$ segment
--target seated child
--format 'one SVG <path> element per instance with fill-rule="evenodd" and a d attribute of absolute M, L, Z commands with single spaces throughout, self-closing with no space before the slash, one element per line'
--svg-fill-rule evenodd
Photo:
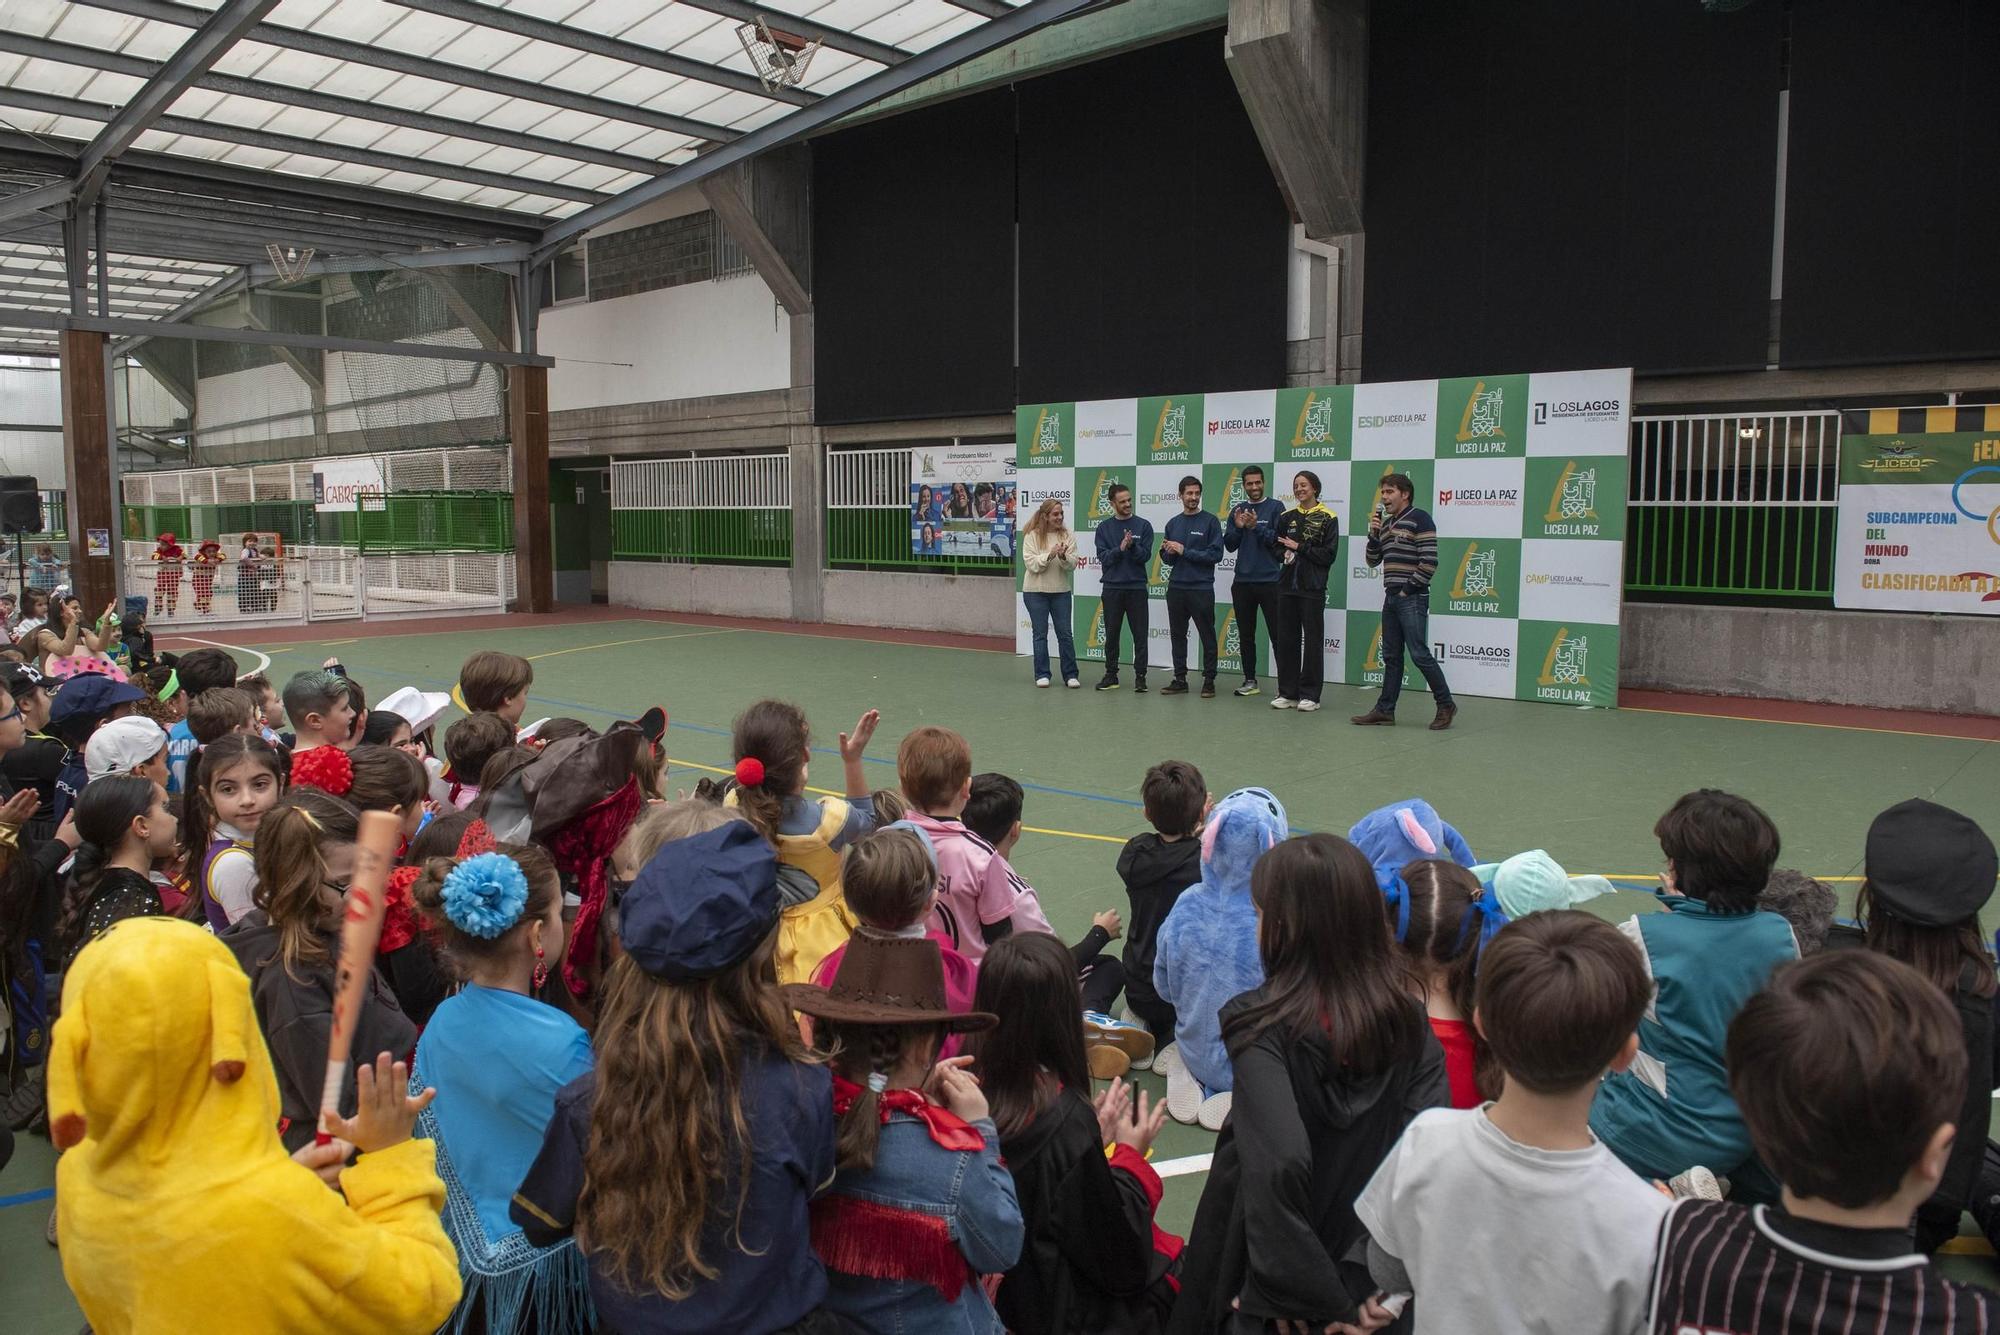
<path fill-rule="evenodd" d="M 879 830 L 850 845 L 843 859 L 842 882 L 848 905 L 863 926 L 889 936 L 927 936 L 939 944 L 943 967 L 947 1005 L 955 1013 L 970 1013 L 977 983 L 977 969 L 930 923 L 938 879 L 937 861 L 927 838 L 912 826 L 893 826 Z M 845 941 L 824 956 L 811 982 L 822 987 L 830 985 L 847 950 Z M 954 1037 L 946 1041 L 943 1056 L 955 1056 L 958 1044 Z"/>
<path fill-rule="evenodd" d="M 818 891 L 805 903 L 787 903 L 780 922 L 777 956 L 780 983 L 808 981 L 825 955 L 847 938 L 855 923 L 841 888 L 841 853 L 850 843 L 875 829 L 872 799 L 861 761 L 880 717 L 875 710 L 864 712 L 852 733 L 839 734 L 845 797 L 809 798 L 805 792 L 810 754 L 810 733 L 805 715 L 796 705 L 773 699 L 757 701 L 735 719 L 732 734 L 736 786 L 722 798 L 725 805 L 739 809 L 777 851 L 779 863 L 807 871 Z"/>
<path fill-rule="evenodd" d="M 898 749 L 898 776 L 910 809 L 904 818 L 927 836 L 937 856 L 940 877 L 935 912 L 939 929 L 959 952 L 976 963 L 991 943 L 1018 929 L 1052 932 L 1031 889 L 990 842 L 970 830 L 961 818 L 971 796 L 971 750 L 965 738 L 952 730 L 926 725 L 907 734 Z"/>
<path fill-rule="evenodd" d="M 1212 804 L 1200 771 L 1187 762 L 1170 760 L 1151 767 L 1140 787 L 1145 813 L 1155 830 L 1132 837 L 1120 852 L 1116 870 L 1128 893 L 1130 915 L 1124 956 L 1127 1009 L 1153 1034 L 1157 1052 L 1174 1043 L 1176 1018 L 1173 1006 L 1161 999 L 1153 983 L 1158 932 L 1183 891 L 1201 879 L 1199 842 L 1196 838 Z M 1133 1063 L 1144 1070 L 1153 1059 Z"/>
<path fill-rule="evenodd" d="M 1153 1067 L 1166 1075 L 1169 1113 L 1178 1121 L 1219 1129 L 1227 1116 L 1234 1080 L 1220 1025 L 1223 1005 L 1264 982 L 1250 879 L 1255 862 L 1289 835 L 1284 806 L 1266 789 L 1245 787 L 1217 802 L 1201 834 L 1201 879 L 1181 894 L 1158 931 L 1153 981 L 1159 996 L 1176 1010 L 1176 1043 Z"/>
<path fill-rule="evenodd" d="M 288 1158 L 279 1138 L 280 1099 L 247 980 L 226 947 L 197 924 L 152 916 L 121 921 L 80 952 L 68 973 L 48 1067 L 50 1136 L 59 1149 L 57 1230 L 65 1276 L 92 1328 L 106 1335 L 148 1331 L 366 1330 L 411 1335 L 434 1330 L 449 1318 L 462 1292 L 453 1249 L 438 1220 L 445 1194 L 428 1142 L 411 1140 L 412 1125 L 428 1098 L 406 1097 L 407 1071 L 387 1058 L 360 1061 L 360 1087 L 348 1089 L 356 1115 L 333 1129 L 344 1140 Z M 334 1171 L 352 1148 L 361 1158 L 338 1172 L 338 1192 L 314 1174 Z M 317 1065 L 325 1070 L 324 1030 Z"/>
<path fill-rule="evenodd" d="M 480 796 L 484 768 L 494 756 L 514 746 L 514 729 L 501 716 L 488 712 L 474 714 L 453 723 L 446 731 L 444 742 L 450 782 L 447 796 L 450 805 L 460 810 L 470 807 Z"/>
<path fill-rule="evenodd" d="M 1376 871 L 1378 881 L 1387 891 L 1400 869 L 1412 861 L 1443 858 L 1469 868 L 1477 861 L 1463 837 L 1424 799 L 1412 798 L 1386 804 L 1367 814 L 1349 830 L 1348 839 L 1367 857 Z"/>
<path fill-rule="evenodd" d="M 1071 950 L 1077 964 L 1085 1008 L 1092 1028 L 1131 1046 L 1135 1057 L 1150 1058 L 1154 1041 L 1135 1026 L 1123 1025 L 1108 1014 L 1125 984 L 1125 968 L 1122 960 L 1101 953 L 1122 932 L 1122 921 L 1115 909 L 1094 914 L 1092 927 Z M 1025 792 L 1017 781 L 1003 774 L 986 773 L 973 776 L 970 795 L 960 818 L 967 829 L 990 844 L 999 856 L 1010 861 L 1021 834 Z M 1045 919 L 1033 887 L 1024 887 L 1017 905 L 1016 922 L 1023 922 L 1032 901 L 1032 915 Z M 1126 1067 L 1098 1071 L 1100 1079 L 1124 1074 Z"/>
<path fill-rule="evenodd" d="M 1698 1167 L 1726 1176 L 1751 1154 L 1749 1137 L 1730 1095 L 1722 1048 L 1728 1024 L 1743 1003 L 1764 986 L 1779 963 L 1798 958 L 1795 940 L 1785 919 L 1756 907 L 1779 851 L 1779 835 L 1766 814 L 1742 797 L 1707 788 L 1681 797 L 1654 827 L 1667 859 L 1665 912 L 1637 915 L 1620 926 L 1644 953 L 1657 993 L 1639 1027 L 1640 1054 L 1629 1070 L 1608 1075 L 1593 1104 L 1590 1127 L 1635 1173 L 1666 1181 Z"/>
<path fill-rule="evenodd" d="M 1831 950 L 1777 970 L 1766 989 L 1746 1001 L 1728 1027 L 1726 1046 L 1730 1089 L 1757 1156 L 1783 1184 L 1780 1205 L 1748 1207 L 1721 1201 L 1683 1200 L 1673 1205 L 1660 1238 L 1649 1329 L 1655 1332 L 1746 1330 L 1803 1335 L 1821 1331 L 1957 1332 L 1994 1329 L 2000 1318 L 2000 1299 L 1987 1290 L 1945 1278 L 1912 1246 L 1910 1221 L 1943 1178 L 1969 1071 L 1959 1024 L 1949 1000 L 1916 970 L 1872 951 Z"/>
<path fill-rule="evenodd" d="M 1837 914 L 1838 902 L 1836 893 L 1830 886 L 1800 871 L 1779 867 L 1773 871 L 1768 882 L 1758 898 L 1758 908 L 1783 916 L 1791 926 L 1802 958 L 1815 954 L 1826 944 Z"/>
<path fill-rule="evenodd" d="M 1582 912 L 1537 912 L 1502 929 L 1479 959 L 1475 1018 L 1506 1077 L 1498 1101 L 1478 1107 L 1424 1110 L 1409 1124 L 1356 1202 L 1356 1215 L 1370 1234 L 1369 1269 L 1385 1293 L 1415 1293 L 1411 1309 L 1417 1334 L 1477 1331 L 1635 1332 L 1643 1327 L 1658 1225 L 1671 1200 L 1623 1165 L 1589 1132 L 1589 1105 L 1604 1071 L 1626 1069 L 1638 1053 L 1636 1026 L 1650 999 L 1650 983 L 1637 950 L 1611 925 Z M 1466 1246 L 1466 1238 L 1503 1236 L 1533 1240 L 1533 1247 Z"/>

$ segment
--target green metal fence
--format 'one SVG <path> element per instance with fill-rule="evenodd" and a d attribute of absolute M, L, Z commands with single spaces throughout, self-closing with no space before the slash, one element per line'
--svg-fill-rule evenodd
<path fill-rule="evenodd" d="M 512 494 L 501 492 L 431 491 L 361 497 L 357 505 L 353 542 L 364 552 L 500 552 L 514 549 Z"/>
<path fill-rule="evenodd" d="M 907 447 L 833 451 L 827 461 L 826 557 L 828 566 L 834 569 L 1012 577 L 1013 559 L 1006 556 L 922 556 L 912 553 L 909 490 L 911 451 Z"/>
<path fill-rule="evenodd" d="M 789 458 L 785 453 L 616 462 L 611 465 L 613 539 L 613 559 L 704 564 L 790 566 L 794 557 Z"/>

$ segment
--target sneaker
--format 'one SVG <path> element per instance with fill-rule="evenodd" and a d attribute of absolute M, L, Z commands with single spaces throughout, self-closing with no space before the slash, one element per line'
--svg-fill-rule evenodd
<path fill-rule="evenodd" d="M 1433 720 L 1428 726 L 1430 730 L 1440 731 L 1449 729 L 1458 711 L 1456 704 L 1452 704 L 1439 707 Z"/>
<path fill-rule="evenodd" d="M 1068 689 L 1080 689 L 1082 684 L 1078 678 L 1074 677 L 1066 679 L 1065 684 Z"/>
<path fill-rule="evenodd" d="M 1158 1051 L 1152 1060 L 1151 1069 L 1164 1078 L 1183 1068 L 1176 1044 L 1170 1043 Z"/>
<path fill-rule="evenodd" d="M 1235 689 L 1234 695 L 1245 698 L 1257 696 L 1261 694 L 1260 686 L 1255 679 L 1246 679 L 1241 686 Z"/>
<path fill-rule="evenodd" d="M 1377 709 L 1372 709 L 1367 713 L 1350 717 L 1350 723 L 1359 726 L 1395 726 L 1395 718 L 1393 714 L 1387 714 Z"/>
<path fill-rule="evenodd" d="M 1297 708 L 1297 702 L 1282 696 L 1273 699 L 1270 707 L 1279 710 L 1288 710 Z"/>
<path fill-rule="evenodd" d="M 1722 1200 L 1724 1194 L 1717 1179 L 1710 1169 L 1700 1165 L 1696 1165 L 1669 1180 L 1667 1186 L 1676 1199 Z"/>
<path fill-rule="evenodd" d="M 1086 1011 L 1083 1015 L 1086 1044 L 1112 1046 L 1122 1051 L 1132 1060 L 1149 1059 L 1154 1051 L 1154 1039 L 1150 1032 L 1140 1025 L 1125 1022 L 1103 1013 Z"/>
<path fill-rule="evenodd" d="M 1189 687 L 1186 681 L 1180 678 L 1174 678 L 1159 692 L 1163 695 L 1176 695 L 1188 693 Z"/>
<path fill-rule="evenodd" d="M 1166 1078 L 1166 1097 L 1169 1115 L 1176 1121 L 1185 1124 L 1195 1124 L 1204 1099 L 1202 1088 L 1198 1080 L 1183 1067 L 1178 1066 Z"/>
<path fill-rule="evenodd" d="M 1051 678 L 1044 676 L 1036 678 L 1034 683 L 1037 688 L 1048 688 L 1051 684 Z"/>
<path fill-rule="evenodd" d="M 1128 1055 L 1117 1047 L 1103 1044 L 1089 1044 L 1086 1049 L 1087 1062 L 1092 1078 L 1100 1080 L 1111 1080 L 1125 1075 L 1131 1067 L 1131 1060 Z"/>
<path fill-rule="evenodd" d="M 1135 694 L 1142 693 L 1147 693 L 1148 688 L 1143 677 L 1135 679 L 1133 689 Z"/>
<path fill-rule="evenodd" d="M 56 1207 L 52 1204 L 48 1218 L 45 1233 L 46 1243 L 51 1247 L 59 1247 L 57 1216 Z"/>
<path fill-rule="evenodd" d="M 1233 1102 L 1232 1093 L 1222 1092 L 1206 1097 L 1197 1108 L 1196 1122 L 1205 1129 L 1219 1133 L 1227 1121 Z"/>
<path fill-rule="evenodd" d="M 1215 697 L 1217 693 L 1215 683 L 1211 680 L 1205 680 L 1199 694 L 1202 699 L 1210 699 Z"/>
<path fill-rule="evenodd" d="M 1321 703 L 1316 700 L 1307 700 L 1301 699 L 1295 706 L 1299 712 L 1317 712 L 1321 707 Z"/>
<path fill-rule="evenodd" d="M 1120 683 L 1115 676 L 1107 675 L 1097 683 L 1095 689 L 1099 691 L 1115 690 L 1120 688 Z"/>

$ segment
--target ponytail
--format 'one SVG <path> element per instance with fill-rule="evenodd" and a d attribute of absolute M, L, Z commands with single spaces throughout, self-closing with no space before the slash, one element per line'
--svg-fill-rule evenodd
<path fill-rule="evenodd" d="M 279 936 L 279 955 L 289 973 L 331 963 L 330 928 L 338 921 L 338 912 L 322 903 L 321 888 L 327 873 L 323 850 L 326 845 L 355 842 L 360 818 L 353 805 L 316 789 L 301 786 L 265 815 L 259 827 L 254 853 L 257 881 L 253 902 L 268 915 Z"/>
<path fill-rule="evenodd" d="M 802 709 L 787 702 L 768 699 L 754 703 L 735 719 L 732 731 L 732 749 L 735 760 L 736 802 L 748 821 L 775 846 L 786 799 L 803 791 L 807 750 L 810 739 L 808 723 Z"/>
<path fill-rule="evenodd" d="M 814 1021 L 815 1047 L 830 1054 L 834 1070 L 860 1088 L 855 1101 L 839 1119 L 835 1143 L 837 1169 L 842 1172 L 872 1169 L 878 1147 L 881 1119 L 881 1096 L 891 1075 L 908 1054 L 927 1042 L 934 1054 L 943 1041 L 944 1029 L 937 1025 L 852 1024 L 818 1019 Z"/>
<path fill-rule="evenodd" d="M 75 824 L 82 841 L 71 868 L 70 881 L 59 911 L 55 939 L 66 953 L 82 945 L 80 937 L 94 893 L 108 863 L 130 831 L 133 821 L 152 811 L 158 789 L 152 780 L 134 775 L 117 775 L 100 778 L 86 785 L 75 804 Z"/>

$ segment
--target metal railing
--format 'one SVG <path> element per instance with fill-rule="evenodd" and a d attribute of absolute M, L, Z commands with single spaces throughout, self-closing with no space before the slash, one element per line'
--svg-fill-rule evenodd
<path fill-rule="evenodd" d="M 287 624 L 358 618 L 369 620 L 503 611 L 514 594 L 514 559 L 509 552 L 362 552 L 340 547 L 303 546 L 280 557 L 202 565 L 191 562 L 162 563 L 129 555 L 124 559 L 127 596 L 144 600 L 152 629 L 187 630 L 202 627 Z"/>
<path fill-rule="evenodd" d="M 830 569 L 1010 576 L 1014 567 L 1010 556 L 919 556 L 911 548 L 911 448 L 871 448 L 830 451 L 827 461 L 827 563 Z"/>
<path fill-rule="evenodd" d="M 1769 600 L 1832 604 L 1840 429 L 1837 412 L 1789 414 L 1635 418 L 1632 423 L 1625 564 L 1625 593 L 1705 600 Z"/>
<path fill-rule="evenodd" d="M 789 566 L 793 558 L 792 495 L 789 453 L 763 453 L 615 462 L 610 465 L 614 559 L 681 563 Z"/>

